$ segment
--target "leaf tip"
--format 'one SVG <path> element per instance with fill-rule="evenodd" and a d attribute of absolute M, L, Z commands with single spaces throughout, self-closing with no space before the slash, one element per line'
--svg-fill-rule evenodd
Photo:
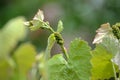
<path fill-rule="evenodd" d="M 34 17 L 33 20 L 42 20 L 43 21 L 44 20 L 44 16 L 43 11 L 39 9 L 37 13 Z"/>

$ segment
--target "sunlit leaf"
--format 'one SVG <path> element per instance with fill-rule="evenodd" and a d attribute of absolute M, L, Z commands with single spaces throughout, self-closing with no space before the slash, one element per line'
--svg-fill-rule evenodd
<path fill-rule="evenodd" d="M 1 57 L 8 55 L 10 52 L 15 46 L 18 42 L 19 41 L 23 39 L 25 37 L 26 33 L 26 28 L 23 23 L 25 20 L 23 17 L 18 17 L 16 18 L 15 18 L 11 20 L 6 24 L 2 30 L 0 30 L 0 57 L 3 56 Z"/>
<path fill-rule="evenodd" d="M 119 57 L 120 51 L 120 41 L 116 38 L 113 36 L 109 36 L 111 35 L 107 36 L 104 37 L 102 42 L 101 43 L 103 47 L 104 45 L 104 47 L 109 53 L 110 54 L 114 55 L 113 56 L 112 61 L 119 66 L 119 70 L 120 68 L 120 60 L 119 62 L 120 55 Z"/>
<path fill-rule="evenodd" d="M 91 71 L 92 71 L 92 74 L 91 79 L 94 80 L 105 80 L 106 79 L 107 80 L 111 78 L 112 77 L 114 77 L 114 72 L 113 65 L 111 60 L 113 57 L 113 55 L 109 53 L 110 52 L 106 50 L 105 47 L 101 46 L 103 45 L 99 45 L 94 49 L 96 50 L 92 51 L 92 56 L 93 56 L 91 61 L 92 63 L 92 67 L 93 67 Z M 117 65 L 116 68 L 117 70 Z"/>
<path fill-rule="evenodd" d="M 25 75 L 26 75 L 28 71 L 32 68 L 32 66 L 35 61 L 36 52 L 35 51 L 34 46 L 30 45 L 32 44 L 27 43 L 26 44 L 22 44 L 16 51 L 14 54 L 14 58 L 18 69 L 20 73 L 24 74 Z"/>
<path fill-rule="evenodd" d="M 112 29 L 109 24 L 108 22 L 107 24 L 103 24 L 101 27 L 101 29 L 100 27 L 97 31 L 96 30 L 97 34 L 93 42 L 94 43 L 98 44 L 98 43 L 102 44 L 107 51 L 111 54 L 113 55 L 113 57 L 112 61 L 118 65 L 119 64 L 118 57 L 118 56 L 120 52 L 119 48 L 120 50 L 120 43 L 119 39 L 120 33 L 120 28 L 119 30 L 120 24 L 118 23 L 116 23 L 116 24 L 112 26 Z"/>

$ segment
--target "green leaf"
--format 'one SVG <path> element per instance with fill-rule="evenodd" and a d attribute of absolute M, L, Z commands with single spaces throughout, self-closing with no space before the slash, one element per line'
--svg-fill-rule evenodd
<path fill-rule="evenodd" d="M 79 76 L 79 79 L 76 80 L 89 80 L 90 78 L 91 72 L 90 74 L 91 67 L 90 58 L 91 60 L 90 48 L 86 42 L 82 40 L 78 39 L 75 39 L 75 41 L 74 39 L 70 45 L 69 52 L 69 60 L 70 66 L 75 73 Z"/>
<path fill-rule="evenodd" d="M 49 36 L 47 46 L 45 54 L 46 59 L 50 58 L 50 53 L 53 46 L 55 42 L 55 38 L 54 33 Z"/>
<path fill-rule="evenodd" d="M 91 79 L 94 80 L 105 80 L 106 79 L 107 80 L 111 78 L 112 77 L 114 77 L 114 73 L 113 66 L 111 60 L 113 56 L 111 55 L 113 54 L 111 54 L 105 49 L 106 48 L 101 45 L 97 45 L 97 46 L 93 52 L 92 50 L 92 61 L 91 59 L 92 65 L 93 67 L 91 71 L 92 71 L 92 75 Z"/>
<path fill-rule="evenodd" d="M 38 67 L 39 65 L 39 73 L 41 75 L 41 79 L 39 80 L 48 80 L 48 74 L 47 76 L 48 72 L 47 70 L 46 72 L 47 68 L 46 70 L 47 65 L 46 67 L 46 62 L 47 62 L 44 57 L 45 53 L 43 52 L 39 53 L 37 56 L 37 60 L 39 63 Z M 39 74 L 38 76 L 39 79 Z M 37 74 L 38 74 L 38 73 L 37 72 Z M 35 77 L 36 79 L 36 76 Z"/>
<path fill-rule="evenodd" d="M 72 79 L 77 80 L 89 80 L 90 78 L 91 63 L 90 62 L 91 56 L 90 52 L 90 48 L 87 43 L 79 39 L 75 39 L 71 44 L 70 46 L 69 53 L 69 57 L 68 62 L 64 59 L 62 54 L 59 54 L 52 57 L 48 62 L 48 75 L 49 75 L 48 79 L 51 80 L 74 80 Z"/>
<path fill-rule="evenodd" d="M 112 36 L 106 36 L 105 38 L 104 36 L 102 43 L 101 43 L 106 49 L 106 50 L 110 51 L 108 52 L 110 53 L 114 56 L 120 52 L 120 42 L 118 41 L 119 40 Z"/>
<path fill-rule="evenodd" d="M 59 33 L 63 31 L 63 24 L 61 20 L 58 22 L 57 32 L 59 32 Z"/>
<path fill-rule="evenodd" d="M 10 80 L 10 79 L 13 74 L 13 70 L 11 66 L 9 65 L 8 61 L 4 59 L 0 59 L 0 80 Z"/>
<path fill-rule="evenodd" d="M 62 55 L 63 54 L 57 54 L 59 55 L 54 55 L 56 56 L 52 57 L 53 58 L 48 61 L 48 74 L 49 72 L 48 76 L 49 75 L 48 79 L 51 80 L 58 80 L 56 79 L 60 80 L 64 80 L 62 75 L 60 75 L 64 73 L 63 72 L 66 67 L 67 62 L 65 60 Z"/>
<path fill-rule="evenodd" d="M 18 42 L 18 41 L 23 40 L 23 39 L 26 35 L 26 29 L 23 23 L 25 20 L 23 17 L 18 17 L 16 18 L 15 18 L 11 20 L 6 24 L 2 30 L 0 30 L 0 58 L 2 56 L 3 57 L 7 56 L 10 52 L 16 45 Z"/>
<path fill-rule="evenodd" d="M 54 56 L 48 61 L 48 77 L 49 75 L 48 80 L 74 80 L 72 79 L 76 80 L 79 80 L 79 78 L 77 74 L 70 68 L 66 60 L 64 59 L 62 54 L 58 54 Z"/>
<path fill-rule="evenodd" d="M 24 44 L 23 44 L 18 48 L 14 54 L 14 58 L 17 65 L 17 68 L 20 73 L 26 75 L 28 71 L 32 68 L 32 66 L 35 61 L 36 52 L 34 48 L 34 46 L 30 45 L 32 44 L 26 43 Z"/>
<path fill-rule="evenodd" d="M 104 47 L 107 51 L 113 55 L 112 61 L 119 66 L 119 70 L 120 68 L 120 41 L 116 38 L 112 36 L 105 36 L 107 37 L 103 38 L 103 40 L 101 44 L 103 45 L 101 46 L 105 46 Z"/>

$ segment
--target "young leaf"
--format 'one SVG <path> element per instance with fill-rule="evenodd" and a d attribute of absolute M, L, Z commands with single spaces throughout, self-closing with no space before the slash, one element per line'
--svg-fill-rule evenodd
<path fill-rule="evenodd" d="M 29 27 L 32 31 L 38 30 L 38 29 L 42 28 L 45 29 L 43 28 L 50 29 L 50 26 L 48 22 L 44 22 L 43 19 L 44 21 L 44 16 L 42 11 L 40 10 L 39 9 L 37 13 L 31 21 L 29 21 L 25 22 L 24 24 Z"/>
<path fill-rule="evenodd" d="M 45 55 L 46 59 L 50 58 L 50 52 L 55 42 L 55 38 L 54 34 L 51 34 L 48 39 L 47 47 L 46 50 Z"/>
<path fill-rule="evenodd" d="M 119 60 L 120 56 L 119 57 L 120 51 L 120 41 L 116 38 L 113 36 L 107 36 L 105 37 L 104 37 L 102 42 L 101 43 L 102 47 L 103 45 L 104 47 L 109 53 L 113 55 L 112 61 L 119 66 L 119 70 L 120 68 L 120 64 Z"/>
<path fill-rule="evenodd" d="M 113 55 L 113 57 L 115 57 L 113 60 L 114 63 L 119 64 L 118 62 L 119 58 L 118 60 L 118 56 L 120 52 L 119 48 L 120 50 L 120 43 L 119 39 L 120 33 L 120 28 L 119 30 L 120 24 L 118 23 L 116 23 L 116 24 L 112 26 L 112 29 L 108 23 L 107 24 L 103 24 L 101 27 L 101 29 L 100 27 L 97 31 L 96 30 L 97 34 L 93 42 L 93 43 L 97 43 L 98 44 L 99 43 L 103 45 L 101 46 L 105 46 L 104 47 L 107 51 Z"/>
<path fill-rule="evenodd" d="M 34 48 L 31 44 L 27 43 L 26 44 L 22 44 L 15 52 L 14 54 L 14 58 L 16 62 L 18 68 L 18 72 L 20 72 L 20 74 L 26 75 L 28 71 L 32 68 L 32 66 L 35 61 L 36 52 Z"/>
<path fill-rule="evenodd" d="M 28 28 L 30 28 L 30 30 L 34 31 L 39 29 L 39 28 L 43 26 L 43 22 L 41 22 L 38 20 L 35 20 L 31 21 L 31 23 L 32 25 Z"/>
<path fill-rule="evenodd" d="M 42 20 L 43 22 L 44 18 L 43 11 L 42 11 L 39 9 L 37 13 L 34 17 L 33 20 Z"/>
<path fill-rule="evenodd" d="M 2 56 L 3 57 L 9 54 L 10 52 L 15 46 L 18 42 L 19 41 L 23 39 L 26 35 L 26 29 L 23 23 L 24 23 L 25 19 L 22 17 L 18 17 L 16 18 L 15 18 L 11 20 L 6 24 L 2 30 L 0 30 L 0 58 Z"/>
<path fill-rule="evenodd" d="M 63 24 L 61 20 L 58 22 L 57 32 L 59 32 L 59 33 L 63 31 Z"/>
<path fill-rule="evenodd" d="M 79 74 L 79 79 L 77 80 L 89 80 L 90 78 L 91 72 L 90 74 L 91 67 L 90 58 L 91 60 L 90 48 L 86 42 L 82 40 L 78 39 L 75 39 L 75 41 L 74 39 L 70 45 L 69 52 L 69 62 L 72 69 L 73 71 L 74 69 L 74 71 L 78 76 Z"/>
<path fill-rule="evenodd" d="M 91 71 L 92 71 L 92 74 L 91 79 L 94 80 L 105 80 L 106 79 L 107 80 L 111 78 L 112 77 L 114 77 L 114 71 L 113 66 L 111 60 L 113 58 L 112 54 L 111 54 L 105 49 L 106 48 L 101 45 L 97 45 L 97 46 L 93 52 L 92 50 L 92 61 L 91 59 L 92 65 L 93 67 Z M 117 66 L 116 67 L 117 69 Z"/>
<path fill-rule="evenodd" d="M 97 43 L 96 44 L 103 42 L 102 41 L 102 39 L 112 31 L 112 28 L 111 28 L 109 23 L 105 23 L 107 24 L 102 24 L 100 28 L 97 30 L 96 31 L 97 33 L 94 39 L 93 44 Z"/>

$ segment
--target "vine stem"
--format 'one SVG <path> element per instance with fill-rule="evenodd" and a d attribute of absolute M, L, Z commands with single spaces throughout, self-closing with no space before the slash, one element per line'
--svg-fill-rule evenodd
<path fill-rule="evenodd" d="M 68 56 L 66 48 L 64 46 L 64 40 L 62 36 L 59 32 L 55 32 L 54 34 L 56 39 L 57 44 L 61 47 L 63 54 L 64 57 L 67 61 L 69 57 L 70 56 Z"/>
<path fill-rule="evenodd" d="M 54 33 L 56 32 L 50 27 L 49 30 Z"/>
<path fill-rule="evenodd" d="M 42 22 L 48 27 L 47 29 L 51 31 L 52 33 L 56 33 L 55 32 L 51 26 L 46 23 Z"/>
<path fill-rule="evenodd" d="M 61 45 L 61 48 L 63 52 L 65 59 L 68 60 L 69 56 L 68 56 L 66 48 L 65 49 L 64 45 Z"/>
<path fill-rule="evenodd" d="M 68 56 L 66 48 L 64 46 L 64 41 L 60 33 L 57 32 L 53 30 L 53 29 L 49 24 L 45 23 L 43 24 L 49 28 L 45 28 L 47 29 L 51 31 L 51 32 L 55 34 L 56 39 L 57 43 L 61 48 L 64 56 L 67 61 L 69 57 L 70 56 Z M 48 58 L 50 55 L 47 56 L 47 57 Z"/>

